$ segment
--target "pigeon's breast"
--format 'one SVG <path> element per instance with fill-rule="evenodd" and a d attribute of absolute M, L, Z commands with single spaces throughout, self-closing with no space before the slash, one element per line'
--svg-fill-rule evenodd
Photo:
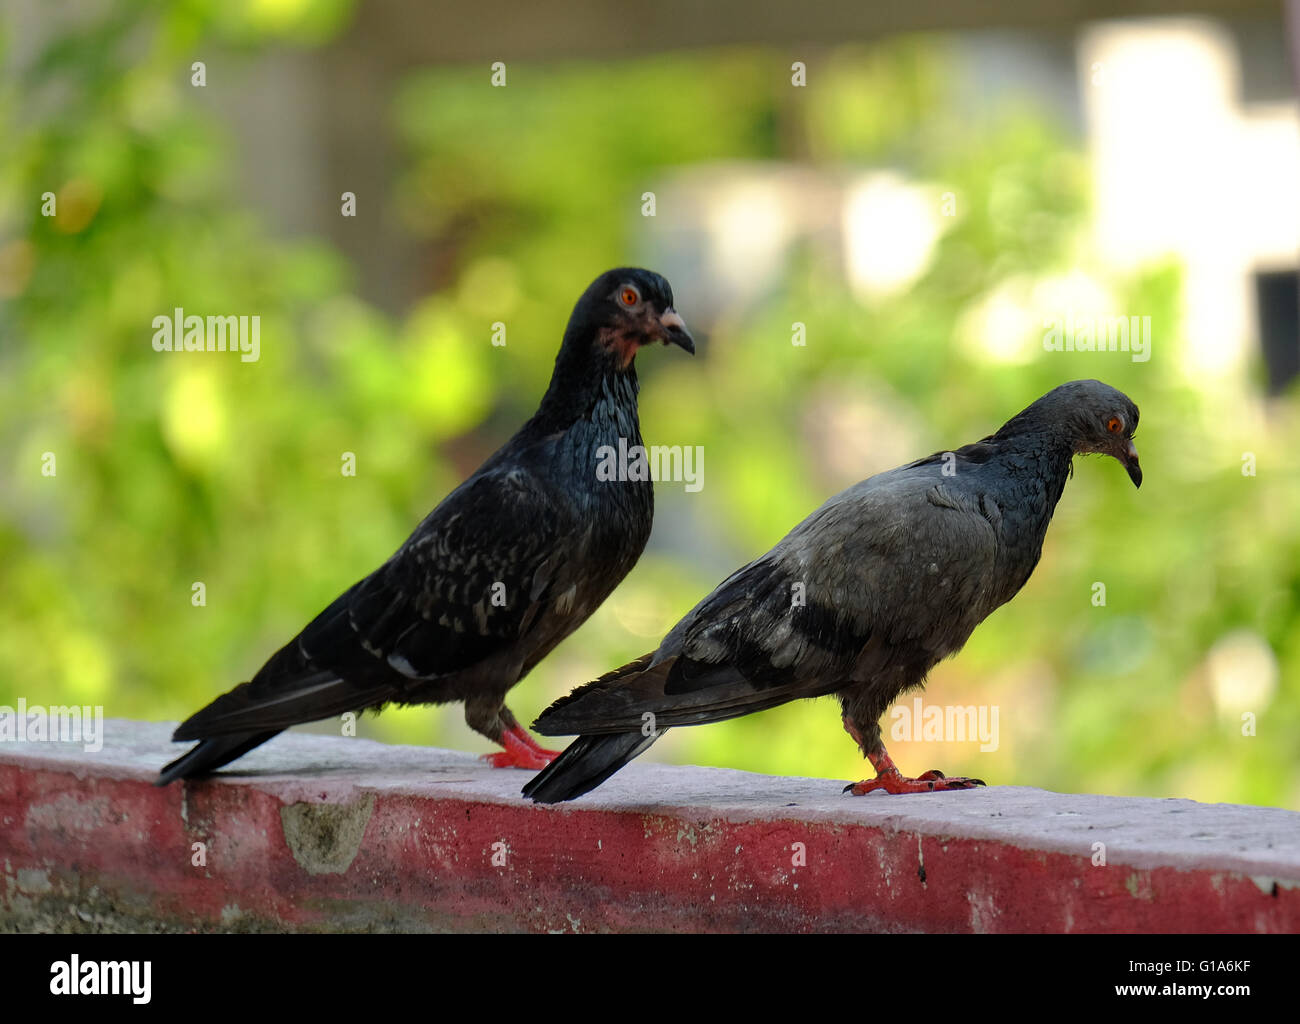
<path fill-rule="evenodd" d="M 576 588 L 566 600 L 575 610 L 594 609 L 634 566 L 649 539 L 653 518 L 653 483 L 636 413 L 634 389 L 625 394 L 615 386 L 606 388 L 591 410 L 563 433 L 550 438 L 536 456 L 535 468 L 562 496 L 570 516 L 570 564 L 562 570 L 567 582 Z"/>

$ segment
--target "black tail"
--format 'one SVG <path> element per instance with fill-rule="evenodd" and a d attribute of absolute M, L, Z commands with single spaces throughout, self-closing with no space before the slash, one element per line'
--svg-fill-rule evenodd
<path fill-rule="evenodd" d="M 283 730 L 275 729 L 254 733 L 239 733 L 206 738 L 184 755 L 163 767 L 154 785 L 164 786 L 177 779 L 199 777 L 210 773 L 232 761 L 275 736 Z"/>
<path fill-rule="evenodd" d="M 524 787 L 522 794 L 538 803 L 554 803 L 573 799 L 594 789 L 649 747 L 666 729 L 646 736 L 639 732 L 580 736 Z"/>

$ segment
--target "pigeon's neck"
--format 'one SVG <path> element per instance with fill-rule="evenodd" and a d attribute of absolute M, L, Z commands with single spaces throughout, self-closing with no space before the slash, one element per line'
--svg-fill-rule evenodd
<path fill-rule="evenodd" d="M 612 420 L 626 429 L 624 436 L 639 436 L 637 413 L 638 380 L 633 362 L 622 368 L 614 360 L 588 357 L 580 362 L 565 360 L 563 352 L 538 410 L 529 426 L 542 435 L 564 430 L 581 421 L 595 418 Z M 603 407 L 606 415 L 600 415 L 598 407 Z"/>
<path fill-rule="evenodd" d="M 1071 470 L 1073 450 L 1070 440 L 1047 425 L 1039 429 L 1024 429 L 1005 436 L 1001 432 L 992 439 L 997 451 L 991 459 L 1008 486 L 999 488 L 999 503 L 1002 517 L 1001 530 L 1003 546 L 1000 556 L 1005 562 L 1006 591 L 1000 598 L 1004 601 L 1013 596 L 1028 579 L 1039 559 L 1048 527 Z"/>
<path fill-rule="evenodd" d="M 632 568 L 647 542 L 653 517 L 653 486 L 650 476 L 633 468 L 645 464 L 633 452 L 642 446 L 637 409 L 638 381 L 630 359 L 625 368 L 614 359 L 603 359 L 597 350 L 573 371 L 558 358 L 556 372 L 536 414 L 522 430 L 516 442 L 532 449 L 532 463 L 546 475 L 564 483 L 568 498 L 580 521 L 591 524 L 583 542 L 589 555 L 605 568 L 602 577 L 611 589 Z M 588 595 L 595 608 L 609 592 L 598 587 Z M 602 472 L 612 468 L 613 476 Z"/>
<path fill-rule="evenodd" d="M 1046 503 L 1044 513 L 1049 520 L 1070 473 L 1074 453 L 1072 441 L 1066 434 L 1049 424 L 1038 426 L 1026 425 L 1013 433 L 1000 432 L 992 438 L 997 448 L 997 459 L 1006 474 L 1013 479 L 1036 482 Z"/>

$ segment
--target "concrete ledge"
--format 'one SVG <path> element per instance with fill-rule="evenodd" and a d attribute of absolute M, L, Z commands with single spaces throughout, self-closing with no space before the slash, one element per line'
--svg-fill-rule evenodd
<path fill-rule="evenodd" d="M 103 750 L 86 754 L 77 743 L 0 743 L 0 931 L 577 931 L 1300 932 L 1300 814 L 1271 808 L 1064 794 L 1014 787 L 903 797 L 841 795 L 843 781 L 769 777 L 727 770 L 633 764 L 593 794 L 567 805 L 543 809 L 519 798 L 527 772 L 489 769 L 469 754 L 288 733 L 238 762 L 241 773 L 159 790 L 151 784 L 159 766 L 174 754 L 169 724 L 109 720 Z"/>

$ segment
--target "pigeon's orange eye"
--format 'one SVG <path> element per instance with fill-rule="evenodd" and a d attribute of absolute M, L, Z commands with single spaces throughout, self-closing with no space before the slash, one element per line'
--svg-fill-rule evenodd
<path fill-rule="evenodd" d="M 1123 422 L 1118 416 L 1112 416 L 1107 423 L 1107 430 L 1112 433 L 1119 433 L 1123 428 Z"/>
<path fill-rule="evenodd" d="M 622 289 L 620 296 L 621 302 L 626 306 L 630 307 L 634 306 L 639 302 L 640 298 L 639 294 L 635 288 L 628 286 Z"/>

